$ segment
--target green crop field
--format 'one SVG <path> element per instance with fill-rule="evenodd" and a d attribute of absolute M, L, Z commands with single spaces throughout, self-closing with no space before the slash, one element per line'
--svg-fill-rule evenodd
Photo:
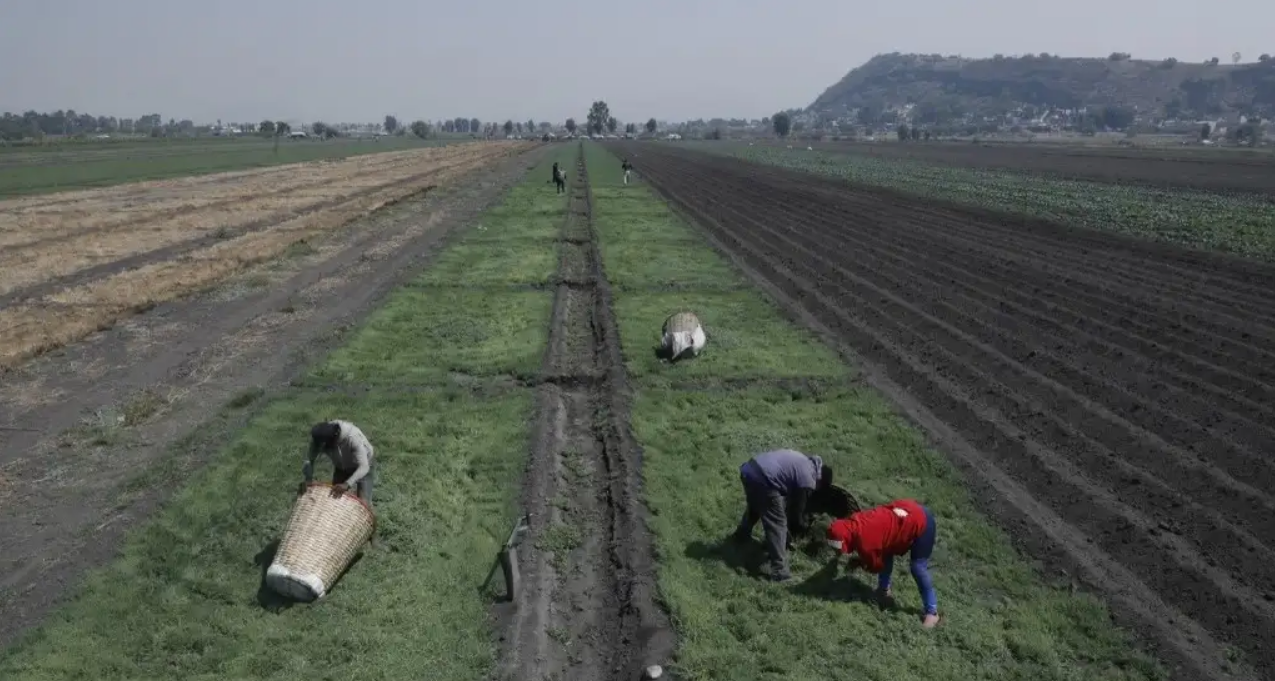
<path fill-rule="evenodd" d="M 625 358 L 637 392 L 632 419 L 644 453 L 644 475 L 660 567 L 659 586 L 681 636 L 675 671 L 684 679 L 1050 679 L 1162 679 L 1166 672 L 1131 646 L 1129 636 L 1113 627 L 1107 609 L 1096 599 L 1044 582 L 1012 548 L 1006 536 L 978 514 L 951 466 L 855 377 L 856 373 L 809 333 L 788 325 L 777 308 L 743 286 L 742 277 L 642 185 L 622 186 L 618 160 L 596 145 L 586 144 L 598 229 L 608 276 L 617 284 L 615 300 Z M 908 496 L 927 504 L 938 516 L 939 540 L 931 566 L 945 623 L 931 632 L 920 627 L 920 602 L 904 561 L 896 566 L 897 611 L 882 611 L 867 598 L 875 584 L 867 577 L 836 571 L 827 552 L 793 555 L 793 583 L 777 585 L 760 578 L 764 557 L 760 542 L 743 548 L 726 541 L 745 507 L 737 468 L 755 452 L 787 446 L 821 456 L 834 467 L 838 480 L 868 505 Z M 652 351 L 664 316 L 685 309 L 700 315 L 710 339 L 702 357 L 672 366 L 655 362 Z"/>
<path fill-rule="evenodd" d="M 478 590 L 516 516 L 513 505 L 526 457 L 532 390 L 508 385 L 508 372 L 531 369 L 544 351 L 552 293 L 508 284 L 547 283 L 552 271 L 545 261 L 566 210 L 565 197 L 544 191 L 545 168 L 538 169 L 438 258 L 437 266 L 393 295 L 350 340 L 293 387 L 250 403 L 259 413 L 152 519 L 131 534 L 118 561 L 94 575 L 80 592 L 46 624 L 0 657 L 0 677 L 8 681 L 55 679 L 133 680 L 142 679 L 484 679 L 494 663 L 497 648 L 488 626 L 489 604 L 503 588 L 498 575 L 486 593 Z M 310 425 L 323 418 L 347 418 L 363 428 L 375 446 L 379 470 L 375 501 L 379 525 L 377 542 L 319 606 L 284 606 L 261 582 L 292 505 Z M 511 262 L 510 243 L 528 255 L 523 267 L 468 267 L 471 262 Z M 564 146 L 545 162 L 570 159 L 576 148 Z"/>
<path fill-rule="evenodd" d="M 213 138 L 182 140 L 142 140 L 64 143 L 39 146 L 0 147 L 0 199 L 24 195 L 109 186 L 138 181 L 164 179 L 308 161 L 342 158 L 358 155 L 439 145 L 448 142 L 436 140 L 424 141 L 411 137 L 385 137 L 380 139 L 280 140 L 276 151 L 273 140 L 257 138 Z"/>
<path fill-rule="evenodd" d="M 716 142 L 690 143 L 691 147 L 757 162 L 840 178 L 859 184 L 899 190 L 925 198 L 947 200 L 1022 216 L 1042 218 L 1096 230 L 1113 231 L 1139 237 L 1275 261 L 1275 202 L 1258 197 L 1227 196 L 1184 190 L 1164 190 L 1055 178 L 1009 171 L 953 167 L 908 160 L 876 158 L 869 156 Z"/>

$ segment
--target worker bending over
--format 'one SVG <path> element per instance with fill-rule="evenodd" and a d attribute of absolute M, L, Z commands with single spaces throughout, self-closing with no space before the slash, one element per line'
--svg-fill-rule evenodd
<path fill-rule="evenodd" d="M 849 518 L 834 520 L 827 531 L 828 542 L 844 554 L 857 553 L 857 558 L 851 561 L 850 568 L 860 567 L 879 575 L 877 594 L 883 605 L 889 607 L 893 606 L 891 583 L 894 556 L 910 553 L 910 571 L 916 581 L 924 607 L 923 627 L 933 628 L 939 621 L 936 596 L 928 570 L 928 561 L 932 554 L 936 539 L 936 524 L 933 514 L 914 500 L 903 499 L 852 514 Z"/>
<path fill-rule="evenodd" d="M 321 451 L 327 454 L 334 464 L 332 496 L 339 497 L 352 487 L 356 489 L 358 497 L 370 506 L 372 502 L 372 491 L 375 471 L 373 447 L 360 429 L 349 421 L 331 420 L 315 424 L 311 430 L 311 443 L 303 468 L 304 479 L 297 494 L 303 493 L 306 487 L 313 479 L 313 469 L 315 460 Z"/>
<path fill-rule="evenodd" d="M 762 521 L 773 581 L 785 581 L 791 578 L 787 556 L 790 535 L 804 534 L 808 529 L 805 523 L 805 508 L 811 493 L 832 484 L 832 469 L 824 464 L 820 456 L 808 456 L 795 450 L 781 449 L 756 455 L 740 467 L 740 475 L 745 494 L 747 507 L 734 536 L 737 541 L 748 541 L 758 520 Z"/>

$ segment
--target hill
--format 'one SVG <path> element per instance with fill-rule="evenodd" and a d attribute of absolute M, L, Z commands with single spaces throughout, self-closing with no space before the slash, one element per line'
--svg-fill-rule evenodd
<path fill-rule="evenodd" d="M 1122 107 L 1136 113 L 1139 117 L 1198 118 L 1244 114 L 1275 115 L 1275 60 L 1264 54 L 1262 62 L 1243 64 L 1195 63 L 1137 60 L 1118 53 L 1106 58 L 1065 58 L 1047 54 L 983 59 L 894 53 L 877 56 L 850 72 L 818 97 L 808 109 L 809 113 L 841 117 L 857 109 L 881 110 L 916 104 L 922 122 L 940 123 L 970 114 L 993 114 L 1028 106 L 1040 109 L 1073 109 L 1085 106 Z"/>

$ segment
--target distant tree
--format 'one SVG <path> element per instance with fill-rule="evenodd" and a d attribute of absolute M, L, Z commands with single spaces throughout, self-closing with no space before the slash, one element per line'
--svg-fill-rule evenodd
<path fill-rule="evenodd" d="M 610 116 L 609 108 L 605 101 L 597 100 L 591 106 L 586 118 L 587 130 L 590 134 L 601 134 L 605 127 Z"/>
<path fill-rule="evenodd" d="M 924 133 L 924 140 L 929 141 L 931 138 L 931 132 L 927 129 Z"/>
<path fill-rule="evenodd" d="M 537 126 L 533 119 L 529 119 L 524 125 L 524 129 L 530 134 L 535 132 Z"/>
<path fill-rule="evenodd" d="M 572 118 L 568 118 L 565 123 L 565 126 L 569 133 L 574 134 L 577 128 L 576 121 Z"/>
<path fill-rule="evenodd" d="M 1212 131 L 1211 125 L 1209 123 L 1205 123 L 1201 125 L 1200 134 L 1200 139 L 1205 140 L 1209 139 Z"/>
<path fill-rule="evenodd" d="M 1270 61 L 1272 58 L 1270 54 L 1264 54 L 1260 55 L 1258 59 L 1259 61 L 1264 63 Z"/>
<path fill-rule="evenodd" d="M 1161 62 L 1161 67 L 1167 69 L 1171 69 L 1177 65 L 1178 61 L 1176 58 L 1170 57 Z"/>
<path fill-rule="evenodd" d="M 625 126 L 625 134 L 630 135 L 635 134 L 637 130 L 636 124 L 632 123 L 627 123 Z"/>
<path fill-rule="evenodd" d="M 383 126 L 386 132 L 393 135 L 399 127 L 399 123 L 396 117 L 392 115 L 386 115 L 384 119 Z"/>
<path fill-rule="evenodd" d="M 910 131 L 911 139 L 915 141 L 920 140 L 921 136 L 921 132 L 919 128 L 913 126 Z"/>
<path fill-rule="evenodd" d="M 645 125 L 646 131 L 651 134 L 655 133 L 657 126 L 657 121 L 653 118 L 649 118 Z"/>
<path fill-rule="evenodd" d="M 416 120 L 410 126 L 412 134 L 421 139 L 427 139 L 431 132 L 431 128 L 429 124 L 422 120 Z M 395 127 L 397 130 L 397 125 Z"/>
<path fill-rule="evenodd" d="M 906 141 L 909 139 L 910 133 L 908 126 L 904 124 L 900 124 L 897 129 L 897 136 L 900 141 Z"/>
<path fill-rule="evenodd" d="M 469 123 L 468 132 L 474 133 L 478 133 L 482 127 L 481 121 L 476 118 L 471 118 L 468 123 Z"/>
<path fill-rule="evenodd" d="M 259 133 L 263 135 L 274 135 L 276 127 L 274 121 L 268 120 L 263 120 L 258 126 Z"/>
<path fill-rule="evenodd" d="M 1113 61 L 1126 61 L 1131 59 L 1131 54 L 1124 52 L 1114 52 L 1109 55 L 1108 60 Z"/>
<path fill-rule="evenodd" d="M 1135 117 L 1134 112 L 1129 108 L 1114 106 L 1103 107 L 1101 114 L 1101 123 L 1110 130 L 1124 130 L 1133 125 Z"/>
<path fill-rule="evenodd" d="M 274 125 L 275 127 L 276 134 L 281 136 L 289 134 L 291 131 L 290 125 L 283 121 L 276 121 Z"/>
<path fill-rule="evenodd" d="M 326 135 L 328 128 L 327 124 L 317 121 L 311 124 L 311 132 L 317 137 L 323 137 Z"/>
<path fill-rule="evenodd" d="M 1207 65 L 1215 66 L 1219 64 L 1221 60 L 1217 57 L 1213 57 L 1205 63 L 1209 64 Z"/>
<path fill-rule="evenodd" d="M 608 117 L 606 121 L 606 126 L 609 133 L 614 134 L 618 127 L 618 120 L 614 117 Z"/>
<path fill-rule="evenodd" d="M 508 120 L 504 123 L 503 128 L 506 136 L 512 135 L 514 128 L 514 123 L 510 120 Z"/>
<path fill-rule="evenodd" d="M 786 112 L 780 112 L 775 114 L 771 117 L 773 130 L 777 136 L 783 138 L 788 136 L 792 129 L 792 123 L 790 115 Z"/>

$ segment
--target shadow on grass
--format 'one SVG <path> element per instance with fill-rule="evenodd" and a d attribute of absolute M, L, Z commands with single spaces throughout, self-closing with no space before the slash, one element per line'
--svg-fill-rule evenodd
<path fill-rule="evenodd" d="M 878 604 L 874 588 L 854 575 L 846 575 L 842 569 L 843 563 L 835 557 L 830 557 L 822 568 L 813 575 L 791 588 L 790 592 L 796 595 L 824 600 L 843 602 L 853 601 Z"/>
<path fill-rule="evenodd" d="M 660 345 L 656 345 L 653 349 L 654 355 L 659 361 L 672 363 L 686 360 L 694 357 L 693 351 L 690 347 L 684 350 L 674 358 L 671 347 Z"/>
<path fill-rule="evenodd" d="M 260 570 L 259 586 L 256 599 L 260 607 L 272 613 L 277 613 L 287 610 L 300 602 L 275 591 L 269 587 L 266 581 L 266 573 L 276 557 L 281 540 L 276 539 L 267 544 L 254 558 L 254 562 Z M 362 559 L 365 551 L 360 551 L 354 557 L 346 568 L 337 577 L 328 592 L 329 594 L 336 590 L 344 578 Z"/>
<path fill-rule="evenodd" d="M 751 576 L 760 578 L 766 576 L 761 568 L 766 560 L 765 550 L 762 545 L 753 540 L 741 541 L 729 536 L 716 542 L 695 541 L 688 544 L 684 555 L 695 560 L 710 562 L 720 562 L 737 571 L 745 572 Z"/>

